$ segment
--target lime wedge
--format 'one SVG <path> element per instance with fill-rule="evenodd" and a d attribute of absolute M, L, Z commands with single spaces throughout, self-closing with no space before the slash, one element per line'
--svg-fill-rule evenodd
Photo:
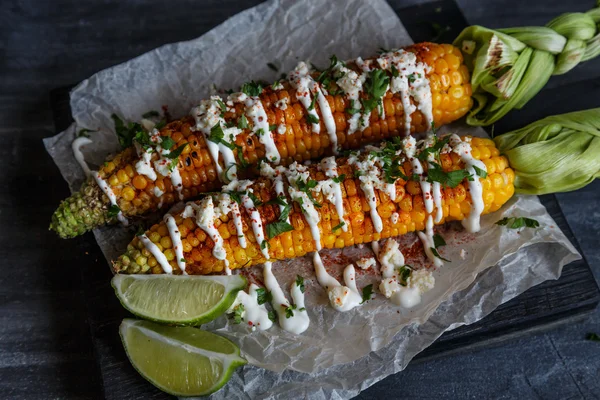
<path fill-rule="evenodd" d="M 128 358 L 136 370 L 146 379 L 161 390 L 176 396 L 201 396 L 210 394 L 221 388 L 230 378 L 234 370 L 247 363 L 240 355 L 240 349 L 231 341 L 218 335 L 192 327 L 169 327 L 142 320 L 124 319 L 120 327 L 120 333 Z"/>
<path fill-rule="evenodd" d="M 239 290 L 243 289 L 246 285 L 246 279 L 240 275 L 220 276 L 189 276 L 167 275 L 124 275 L 116 274 L 112 280 L 112 285 L 123 306 L 132 313 L 142 318 L 173 325 L 198 325 L 211 321 L 224 313 L 233 303 Z"/>

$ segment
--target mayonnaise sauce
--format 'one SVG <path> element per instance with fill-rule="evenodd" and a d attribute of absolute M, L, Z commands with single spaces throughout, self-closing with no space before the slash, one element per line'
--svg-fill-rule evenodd
<path fill-rule="evenodd" d="M 86 162 L 85 161 L 84 156 L 81 150 L 81 147 L 90 144 L 94 142 L 85 136 L 81 136 L 77 138 L 72 142 L 72 150 L 75 158 L 78 163 L 84 172 L 86 177 L 88 177 L 91 175 L 91 171 Z"/>
<path fill-rule="evenodd" d="M 479 177 L 476 172 L 474 166 L 487 173 L 486 165 L 481 161 L 473 158 L 471 150 L 472 150 L 470 143 L 462 140 L 459 136 L 453 134 L 450 139 L 450 143 L 453 147 L 453 152 L 459 155 L 464 163 L 467 170 L 472 176 L 473 180 L 468 181 L 469 191 L 472 203 L 470 213 L 461 223 L 466 230 L 471 233 L 480 231 L 480 218 L 484 208 L 483 195 L 483 188 Z"/>
<path fill-rule="evenodd" d="M 345 286 L 343 286 L 334 278 L 328 274 L 317 251 L 313 256 L 313 262 L 317 279 L 320 285 L 327 291 L 330 303 L 335 310 L 342 312 L 349 311 L 362 303 L 362 296 L 356 285 L 355 272 L 354 266 L 351 264 L 346 267 L 344 271 L 344 280 Z"/>
<path fill-rule="evenodd" d="M 166 257 L 160 249 L 148 238 L 146 234 L 144 234 L 138 237 L 142 242 L 144 246 L 156 259 L 158 263 L 166 274 L 172 274 L 172 267 L 169 263 Z"/>
<path fill-rule="evenodd" d="M 233 313 L 235 308 L 239 305 L 243 305 L 244 309 L 241 314 L 242 319 L 254 330 L 258 328 L 260 330 L 268 330 L 274 323 L 269 319 L 268 312 L 264 304 L 258 305 L 258 292 L 259 287 L 255 284 L 251 284 L 249 287 L 249 294 L 242 290 L 238 292 L 236 299 L 232 305 L 227 311 L 227 313 Z"/>
<path fill-rule="evenodd" d="M 282 329 L 295 334 L 300 334 L 308 328 L 310 321 L 305 308 L 304 298 L 304 294 L 300 289 L 295 281 L 291 284 L 290 293 L 295 306 L 291 311 L 291 316 L 288 316 L 290 313 L 285 311 L 291 308 L 291 304 L 284 294 L 277 280 L 272 272 L 272 263 L 267 261 L 264 265 L 263 274 L 264 283 L 266 287 L 271 293 L 273 299 L 272 302 L 273 307 L 277 314 L 279 323 Z"/>
<path fill-rule="evenodd" d="M 166 214 L 163 219 L 167 226 L 171 240 L 173 248 L 175 252 L 178 266 L 184 275 L 187 275 L 186 270 L 186 262 L 184 258 L 183 251 L 183 247 L 180 232 L 178 228 L 174 217 L 170 214 Z"/>
<path fill-rule="evenodd" d="M 434 248 L 435 250 L 435 245 L 433 237 L 434 236 L 433 229 L 434 224 L 433 222 L 433 218 L 430 214 L 427 218 L 425 232 L 419 231 L 417 234 L 421 240 L 426 254 L 429 260 L 433 262 L 436 267 L 440 267 L 444 265 L 443 261 L 439 258 L 434 255 L 431 249 Z"/>
<path fill-rule="evenodd" d="M 89 171 L 94 179 L 104 194 L 109 198 L 111 205 L 118 207 L 116 196 L 108 183 L 100 177 L 98 171 Z M 117 213 L 117 218 L 124 226 L 128 226 L 128 221 L 120 209 L 118 215 Z"/>

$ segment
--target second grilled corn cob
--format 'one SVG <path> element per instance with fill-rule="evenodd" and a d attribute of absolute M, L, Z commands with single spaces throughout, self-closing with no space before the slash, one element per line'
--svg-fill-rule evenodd
<path fill-rule="evenodd" d="M 460 118 L 469 110 L 472 104 L 468 70 L 462 63 L 461 51 L 450 45 L 424 43 L 411 46 L 400 52 L 390 52 L 368 60 L 358 59 L 347 64 L 335 61 L 328 69 L 304 75 L 301 68 L 290 74 L 290 80 L 263 88 L 254 82 L 243 86 L 244 98 L 231 96 L 229 102 L 213 97 L 194 110 L 195 114 L 170 123 L 153 135 L 142 132 L 136 134 L 134 141 L 138 147 L 137 155 L 131 147 L 104 164 L 97 173 L 117 199 L 112 204 L 106 191 L 99 191 L 97 180 L 89 179 L 85 186 L 95 190 L 85 189 L 63 202 L 53 216 L 51 226 L 61 237 L 73 237 L 104 223 L 114 221 L 117 210 L 127 217 L 138 216 L 175 202 L 178 198 L 187 199 L 217 187 L 220 178 L 235 176 L 236 170 L 243 169 L 241 176 L 253 176 L 257 162 L 265 157 L 283 165 L 320 157 L 338 149 L 355 149 L 367 143 L 412 132 L 424 132 L 433 125 L 440 126 Z M 184 149 L 177 158 L 162 168 L 154 164 L 160 157 L 156 150 L 148 157 L 143 151 L 167 142 L 170 150 Z M 401 90 L 403 79 L 409 89 Z M 415 70 L 403 71 L 402 64 Z M 173 180 L 175 172 L 181 179 Z"/>
<path fill-rule="evenodd" d="M 452 220 L 462 220 L 499 209 L 514 193 L 514 173 L 491 140 L 475 138 L 462 141 L 454 135 L 450 142 L 430 142 L 430 150 L 413 153 L 409 157 L 397 154 L 398 145 L 388 144 L 361 155 L 353 155 L 335 160 L 326 158 L 321 164 L 305 167 L 295 164 L 288 170 L 276 175 L 275 180 L 262 177 L 241 190 L 188 204 L 187 211 L 173 215 L 171 229 L 165 221 L 155 225 L 142 236 L 136 237 L 129 245 L 126 253 L 113 263 L 115 271 L 125 273 L 161 273 L 165 272 L 195 274 L 221 273 L 225 270 L 246 267 L 265 262 L 267 254 L 273 261 L 297 257 L 321 248 L 339 248 L 426 229 L 429 220 L 439 224 Z M 429 202 L 433 192 L 422 193 L 427 184 L 440 184 L 441 201 L 432 208 Z M 218 201 L 232 197 L 235 210 L 227 212 Z M 474 160 L 475 174 L 469 174 L 461 154 Z M 338 211 L 335 190 L 335 181 L 339 182 L 342 212 Z M 373 169 L 364 171 L 370 159 L 379 170 L 378 177 Z M 410 150 L 411 140 L 404 140 L 403 145 Z M 370 188 L 364 183 L 370 180 L 377 182 Z M 225 212 L 212 214 L 215 206 Z M 481 184 L 478 196 L 476 182 Z M 421 174 L 418 165 L 423 167 Z"/>

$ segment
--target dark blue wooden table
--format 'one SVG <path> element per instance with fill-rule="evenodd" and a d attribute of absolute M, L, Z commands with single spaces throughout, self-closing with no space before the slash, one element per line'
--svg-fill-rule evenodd
<path fill-rule="evenodd" d="M 197 37 L 239 11 L 255 5 L 258 1 L 145 1 L 127 0 L 81 1 L 7 0 L 0 7 L 0 163 L 2 169 L 0 199 L 0 258 L 3 271 L 0 278 L 0 397 L 16 399 L 67 398 L 103 398 L 105 385 L 97 363 L 102 354 L 95 354 L 90 332 L 89 288 L 83 293 L 82 276 L 103 263 L 90 235 L 70 241 L 60 241 L 47 231 L 48 220 L 56 204 L 68 194 L 67 186 L 42 147 L 41 139 L 55 133 L 48 95 L 51 89 L 77 82 L 102 69 L 123 61 L 163 44 Z M 596 311 L 586 320 L 466 353 L 412 364 L 402 373 L 390 377 L 361 394 L 362 398 L 569 398 L 600 398 L 600 343 L 584 340 L 588 332 L 600 332 L 600 312 Z M 570 74 L 552 79 L 544 95 L 537 98 L 523 111 L 508 117 L 503 124 L 508 129 L 550 114 L 600 106 L 600 59 L 580 66 Z M 583 11 L 593 6 L 592 1 L 571 2 L 542 0 L 457 0 L 468 23 L 495 27 L 543 24 L 556 15 L 568 11 Z M 561 207 L 596 276 L 600 273 L 600 180 L 584 189 L 558 196 Z M 391 1 L 395 10 L 424 1 Z M 118 388 L 112 388 L 111 395 L 118 393 Z"/>

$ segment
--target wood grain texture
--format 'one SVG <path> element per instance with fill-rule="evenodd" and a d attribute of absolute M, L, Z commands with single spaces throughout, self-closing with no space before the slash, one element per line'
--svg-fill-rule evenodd
<path fill-rule="evenodd" d="M 0 146 L 1 185 L 0 198 L 0 257 L 5 271 L 0 278 L 0 360 L 0 398 L 22 399 L 55 398 L 168 398 L 138 376 L 126 362 L 115 327 L 124 314 L 109 286 L 109 272 L 91 234 L 71 241 L 60 241 L 46 230 L 54 205 L 68 194 L 67 187 L 44 150 L 40 140 L 54 133 L 48 94 L 51 89 L 77 82 L 104 68 L 124 61 L 166 43 L 194 38 L 258 1 L 198 1 L 123 0 L 83 1 L 6 0 L 0 8 L 0 131 L 4 146 Z M 500 398 L 599 398 L 600 345 L 583 339 L 588 331 L 600 331 L 600 315 L 597 311 L 584 322 L 573 322 L 549 332 L 530 335 L 485 349 L 412 364 L 404 372 L 388 378 L 361 394 L 361 398 Z M 600 90 L 591 80 L 600 78 L 599 59 L 581 65 L 571 73 L 551 80 L 548 91 L 534 99 L 523 111 L 511 114 L 496 126 L 496 133 L 554 113 L 599 106 Z M 593 1 L 565 2 L 554 0 L 458 0 L 467 21 L 492 27 L 543 24 L 561 12 L 591 8 Z M 584 189 L 556 196 L 596 275 L 600 273 L 599 227 L 600 181 Z M 572 283 L 558 297 L 551 281 L 540 286 L 546 293 L 532 296 L 518 312 L 563 306 L 564 297 L 575 295 L 580 289 L 575 283 L 582 278 L 572 274 Z M 391 1 L 394 10 L 427 1 Z M 94 330 L 95 348 L 89 331 Z M 114 382 L 105 389 L 105 382 Z"/>

